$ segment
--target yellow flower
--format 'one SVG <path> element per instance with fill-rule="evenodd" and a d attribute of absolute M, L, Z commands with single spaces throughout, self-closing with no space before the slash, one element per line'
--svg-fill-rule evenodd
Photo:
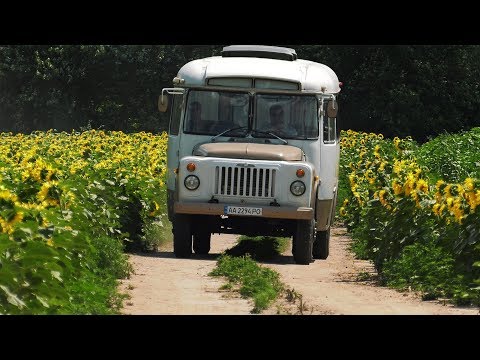
<path fill-rule="evenodd" d="M 411 173 L 410 172 L 407 176 L 407 179 L 404 185 L 405 193 L 409 197 L 411 193 L 415 187 L 415 178 L 413 174 Z"/>
<path fill-rule="evenodd" d="M 421 179 L 417 181 L 417 190 L 421 191 L 425 193 L 429 192 L 428 191 L 428 184 L 425 180 Z"/>
<path fill-rule="evenodd" d="M 400 139 L 397 137 L 396 136 L 393 140 L 394 145 L 397 150 L 400 150 L 399 143 L 400 145 Z"/>
<path fill-rule="evenodd" d="M 8 229 L 8 223 L 4 220 L 2 216 L 0 216 L 0 231 L 3 233 L 7 233 Z"/>
<path fill-rule="evenodd" d="M 476 208 L 476 207 L 480 205 L 480 190 L 478 190 L 474 193 L 473 192 L 468 192 L 463 195 L 467 197 L 466 198 L 467 202 L 470 208 L 470 213 L 474 213 Z"/>
<path fill-rule="evenodd" d="M 356 174 L 352 173 L 348 176 L 351 186 L 353 186 L 355 183 L 355 175 Z"/>
<path fill-rule="evenodd" d="M 443 203 L 440 207 L 439 212 L 440 214 L 443 213 L 444 209 L 445 211 L 446 205 L 444 204 Z"/>
<path fill-rule="evenodd" d="M 365 175 L 365 177 L 368 181 L 371 185 L 372 184 L 375 182 L 375 176 L 372 170 L 371 171 L 370 169 L 366 171 L 364 177 Z"/>
<path fill-rule="evenodd" d="M 436 186 L 435 184 L 437 190 L 441 190 L 441 189 L 445 183 L 446 182 L 442 180 L 438 180 L 436 184 Z"/>
<path fill-rule="evenodd" d="M 464 214 L 461 203 L 459 199 L 456 199 L 452 208 L 451 211 L 455 217 L 455 220 L 459 223 L 461 224 L 464 217 Z"/>
<path fill-rule="evenodd" d="M 4 233 L 8 234 L 12 234 L 14 232 L 14 228 L 15 224 L 22 221 L 23 219 L 23 213 L 21 212 L 17 212 L 10 221 L 8 221 L 1 216 L 0 217 L 0 230 Z"/>
<path fill-rule="evenodd" d="M 457 191 L 459 195 L 463 195 L 465 192 L 465 191 L 462 185 L 458 184 L 456 186 Z"/>
<path fill-rule="evenodd" d="M 451 190 L 452 184 L 447 184 L 449 185 L 446 185 L 443 191 L 446 196 L 449 197 L 453 196 Z"/>
<path fill-rule="evenodd" d="M 379 195 L 379 199 L 381 203 L 384 207 L 387 207 L 388 205 L 387 200 L 385 198 L 386 193 L 387 195 L 387 191 L 383 189 L 381 191 L 380 189 Z"/>
<path fill-rule="evenodd" d="M 453 205 L 454 201 L 453 197 L 449 196 L 448 198 L 447 196 L 446 202 L 449 210 L 451 210 L 451 209 Z"/>
<path fill-rule="evenodd" d="M 55 206 L 59 205 L 59 203 L 58 198 L 54 198 L 50 191 L 53 187 L 57 186 L 58 182 L 56 181 L 50 181 L 43 183 L 43 184 L 37 194 L 37 198 L 40 203 L 45 206 Z"/>
<path fill-rule="evenodd" d="M 414 189 L 413 189 L 410 194 L 411 198 L 416 201 L 416 207 L 420 207 L 419 202 L 419 198 L 418 191 Z"/>
<path fill-rule="evenodd" d="M 0 199 L 6 200 L 9 201 L 14 202 L 18 201 L 18 199 L 16 195 L 12 193 L 8 190 L 0 190 Z"/>
<path fill-rule="evenodd" d="M 15 216 L 9 222 L 10 225 L 13 226 L 17 223 L 22 221 L 24 217 L 24 216 L 23 212 L 20 211 L 15 214 Z"/>
<path fill-rule="evenodd" d="M 441 215 L 440 210 L 440 204 L 437 203 L 433 205 L 432 210 L 433 211 L 435 215 L 439 216 Z"/>
<path fill-rule="evenodd" d="M 475 185 L 474 184 L 474 179 L 467 177 L 464 182 L 464 186 L 467 191 L 473 191 Z"/>
<path fill-rule="evenodd" d="M 399 195 L 403 192 L 403 188 L 401 184 L 400 184 L 395 180 L 393 180 L 392 184 L 393 190 L 394 188 L 394 193 L 395 195 Z"/>
<path fill-rule="evenodd" d="M 393 171 L 395 174 L 399 174 L 400 173 L 403 166 L 403 161 L 395 161 L 394 165 L 393 166 Z"/>
<path fill-rule="evenodd" d="M 48 196 L 49 188 L 50 190 L 51 185 L 47 183 L 44 183 L 41 188 L 39 192 L 37 194 L 37 198 L 40 202 L 45 200 Z"/>

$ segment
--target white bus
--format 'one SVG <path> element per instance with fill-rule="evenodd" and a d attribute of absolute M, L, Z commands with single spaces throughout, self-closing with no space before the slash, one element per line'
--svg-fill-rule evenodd
<path fill-rule="evenodd" d="M 334 218 L 337 193 L 339 158 L 339 132 L 337 128 L 337 96 L 340 91 L 340 84 L 335 73 L 326 65 L 298 58 L 295 49 L 281 47 L 236 45 L 224 47 L 221 55 L 194 60 L 184 65 L 173 80 L 174 87 L 163 89 L 159 99 L 159 110 L 163 112 L 170 108 L 167 163 L 168 169 L 168 216 L 173 225 L 174 253 L 176 257 L 190 257 L 193 251 L 198 254 L 207 254 L 210 250 L 211 233 L 221 233 L 293 237 L 292 253 L 296 264 L 308 264 L 316 259 L 326 259 L 329 254 L 330 228 Z"/>

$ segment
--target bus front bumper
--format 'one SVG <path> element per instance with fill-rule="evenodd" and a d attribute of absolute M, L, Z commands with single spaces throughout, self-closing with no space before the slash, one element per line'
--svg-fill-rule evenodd
<path fill-rule="evenodd" d="M 176 202 L 174 204 L 174 213 L 206 215 L 226 215 L 226 209 L 228 206 L 249 208 L 262 209 L 262 215 L 257 217 L 269 218 L 303 220 L 310 220 L 314 218 L 314 212 L 313 208 L 307 207 L 276 206 L 245 206 L 237 204 L 198 203 Z M 245 215 L 240 215 L 228 214 L 228 216 L 243 216 Z"/>

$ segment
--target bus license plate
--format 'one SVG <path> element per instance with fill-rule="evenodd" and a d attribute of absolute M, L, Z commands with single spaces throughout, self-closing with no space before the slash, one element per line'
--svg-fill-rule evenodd
<path fill-rule="evenodd" d="M 232 215 L 251 216 L 262 216 L 262 208 L 251 207 L 233 206 L 225 206 L 224 209 L 224 214 L 227 215 Z"/>

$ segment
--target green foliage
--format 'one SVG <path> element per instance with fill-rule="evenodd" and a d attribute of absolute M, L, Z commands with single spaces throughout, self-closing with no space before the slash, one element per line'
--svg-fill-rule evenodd
<path fill-rule="evenodd" d="M 142 251 L 156 251 L 161 245 L 172 241 L 171 223 L 168 220 L 166 216 L 161 216 L 158 221 L 151 222 L 146 224 L 143 230 L 144 234 L 142 237 Z"/>
<path fill-rule="evenodd" d="M 65 287 L 65 292 L 69 294 L 70 301 L 59 309 L 57 313 L 64 314 L 118 314 L 121 309 L 121 303 L 122 295 L 117 293 L 118 282 L 116 278 L 104 271 L 100 273 L 104 276 L 99 276 L 100 274 L 88 271 L 83 273 L 81 277 L 70 282 Z"/>
<path fill-rule="evenodd" d="M 158 197 L 159 211 L 157 216 L 151 221 L 146 221 L 142 230 L 142 234 L 140 241 L 140 246 L 143 251 L 156 251 L 162 245 L 173 241 L 172 231 L 172 227 L 171 223 L 168 219 L 166 211 L 167 197 L 167 191 L 166 186 L 161 186 L 158 193 L 156 192 L 151 194 L 152 197 Z"/>
<path fill-rule="evenodd" d="M 156 104 L 162 88 L 172 86 L 172 79 L 186 62 L 198 58 L 221 54 L 222 45 L 14 45 L 0 47 L 0 131 L 28 132 L 53 128 L 60 130 L 102 128 L 110 130 L 137 131 L 161 131 L 167 128 L 168 115 L 157 113 Z M 480 93 L 476 91 L 480 77 L 480 47 L 476 45 L 395 45 L 383 46 L 347 45 L 282 45 L 295 48 L 300 58 L 320 62 L 332 68 L 344 84 L 340 96 L 340 127 L 382 133 L 387 137 L 410 135 L 423 142 L 429 136 L 478 126 L 480 117 Z"/>
<path fill-rule="evenodd" d="M 386 280 L 387 285 L 397 288 L 404 289 L 411 287 L 419 290 L 424 293 L 426 298 L 432 299 L 438 297 L 451 297 L 460 289 L 467 290 L 454 270 L 454 257 L 444 249 L 431 242 L 426 244 L 418 243 L 413 244 L 405 247 L 398 258 L 394 260 L 388 260 L 384 265 L 383 272 L 383 276 Z"/>
<path fill-rule="evenodd" d="M 260 266 L 248 256 L 237 257 L 233 257 L 226 255 L 222 255 L 217 262 L 217 267 L 209 274 L 212 276 L 226 276 L 230 284 L 241 284 L 239 292 L 244 297 L 252 297 L 255 305 L 251 313 L 259 313 L 270 305 L 279 295 L 283 288 L 283 284 L 280 282 L 278 273 L 268 268 Z"/>
<path fill-rule="evenodd" d="M 480 68 L 476 65 L 480 59 L 480 46 L 439 45 L 337 46 L 312 45 L 297 47 L 299 57 L 323 63 L 331 67 L 345 84 L 340 94 L 340 116 L 342 128 L 379 133 L 391 138 L 395 136 L 403 137 L 410 136 L 421 141 L 444 132 L 455 132 L 479 125 L 480 113 L 478 105 L 480 101 L 480 93 L 470 90 L 477 88 L 480 75 Z"/>
<path fill-rule="evenodd" d="M 139 45 L 15 45 L 13 46 L 0 46 L 0 131 L 29 132 L 33 130 L 56 129 L 60 131 L 75 129 L 104 128 L 109 130 L 138 131 L 161 131 L 166 129 L 168 118 L 163 114 L 159 114 L 156 106 L 158 97 L 163 87 L 171 87 L 173 78 L 183 64 L 197 57 L 212 56 L 216 50 L 216 46 Z"/>
<path fill-rule="evenodd" d="M 279 255 L 284 252 L 290 243 L 290 238 L 285 238 L 262 236 L 255 237 L 241 236 L 235 246 L 225 251 L 225 254 L 218 260 L 216 268 L 212 271 L 210 275 L 217 276 L 226 276 L 230 282 L 223 289 L 232 289 L 234 284 L 241 284 L 239 291 L 243 297 L 252 297 L 254 301 L 255 306 L 252 313 L 258 313 L 267 308 L 279 295 L 283 288 L 283 286 L 279 279 L 279 274 L 271 269 L 259 266 L 253 259 L 258 260 L 269 260 Z"/>
<path fill-rule="evenodd" d="M 442 179 L 448 182 L 461 182 L 467 177 L 480 179 L 480 126 L 471 130 L 457 134 L 443 134 L 422 145 L 416 154 L 418 160 L 423 167 L 429 170 L 431 179 L 435 181 Z"/>
<path fill-rule="evenodd" d="M 116 292 L 117 278 L 128 276 L 130 268 L 123 250 L 120 231 L 116 232 L 121 225 L 115 220 L 120 218 L 118 207 L 113 203 L 108 203 L 108 191 L 100 180 L 97 187 L 84 186 L 86 182 L 76 178 L 74 190 L 70 188 L 78 199 L 90 199 L 71 206 L 69 210 L 57 210 L 53 208 L 42 211 L 41 215 L 49 225 L 45 227 L 33 220 L 36 211 L 24 215 L 24 220 L 12 234 L 14 242 L 5 235 L 0 241 L 3 246 L 0 255 L 0 262 L 5 269 L 0 280 L 5 287 L 3 297 L 0 293 L 0 313 L 16 314 L 97 313 L 112 313 L 114 300 L 118 296 Z M 10 297 L 9 292 L 16 295 Z M 25 221 L 26 217 L 32 220 Z"/>
<path fill-rule="evenodd" d="M 343 169 L 339 169 L 339 174 L 338 189 L 336 207 L 336 219 L 339 219 L 340 212 L 340 208 L 341 208 L 345 200 L 346 198 L 347 200 L 350 194 L 350 191 L 348 183 L 348 172 Z"/>
<path fill-rule="evenodd" d="M 340 181 L 339 188 L 343 190 L 345 200 L 340 206 L 339 211 L 354 239 L 351 248 L 359 258 L 372 260 L 385 283 L 397 287 L 410 287 L 423 291 L 425 299 L 446 296 L 458 302 L 480 304 L 480 267 L 474 265 L 480 260 L 480 225 L 478 221 L 480 202 L 479 171 L 471 164 L 480 161 L 477 140 L 479 128 L 474 128 L 468 132 L 449 136 L 443 135 L 421 146 L 408 139 L 385 140 L 382 135 L 357 133 L 350 130 L 343 133 L 341 147 Z"/>
<path fill-rule="evenodd" d="M 118 279 L 129 276 L 131 268 L 124 253 L 125 244 L 142 240 L 142 229 L 150 229 L 152 222 L 166 221 L 164 177 L 166 137 L 142 133 L 128 135 L 93 130 L 85 133 L 72 133 L 36 132 L 27 136 L 1 133 L 0 152 L 0 314 L 106 314 L 117 313 L 121 305 L 121 296 L 117 291 Z"/>
<path fill-rule="evenodd" d="M 352 230 L 353 237 L 360 240 L 351 248 L 359 251 L 358 256 L 363 259 L 367 258 L 373 260 L 377 270 L 382 271 L 385 262 L 389 260 L 397 258 L 402 251 L 404 247 L 417 242 L 431 242 L 439 235 L 431 231 L 434 227 L 434 217 L 427 212 L 417 208 L 412 204 L 407 201 L 399 203 L 398 207 L 398 211 L 394 216 L 385 210 L 378 200 L 372 200 L 367 207 L 363 208 L 360 214 L 358 222 Z"/>

